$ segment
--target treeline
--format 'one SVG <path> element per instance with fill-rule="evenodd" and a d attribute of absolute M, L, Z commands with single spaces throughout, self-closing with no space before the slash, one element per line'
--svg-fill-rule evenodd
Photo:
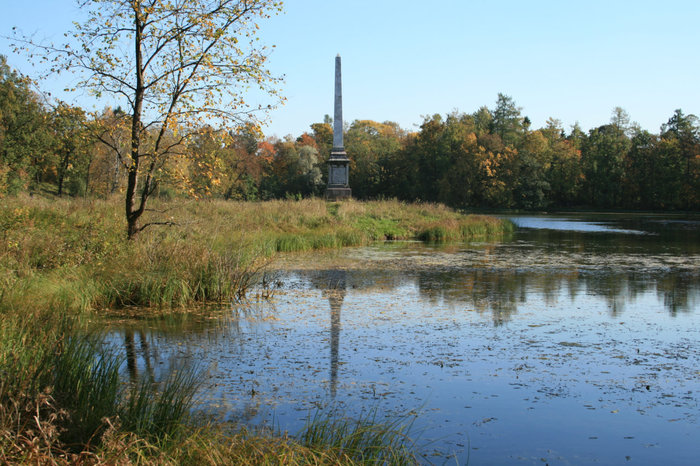
<path fill-rule="evenodd" d="M 559 120 L 549 119 L 545 127 L 535 130 L 511 97 L 500 94 L 494 108 L 483 107 L 472 113 L 427 116 L 417 132 L 406 131 L 394 123 L 357 120 L 346 126 L 344 141 L 351 164 L 350 181 L 354 197 L 362 199 L 387 198 L 440 202 L 455 207 L 539 209 L 577 207 L 613 209 L 653 209 L 700 210 L 700 123 L 696 117 L 676 110 L 656 134 L 640 129 L 621 108 L 616 108 L 609 123 L 585 133 L 577 124 L 567 133 Z M 129 117 L 117 107 L 91 116 L 79 108 L 63 103 L 49 105 L 31 86 L 29 80 L 8 67 L 4 57 L 0 56 L 0 195 L 42 190 L 61 195 L 103 197 L 124 190 L 129 164 L 113 155 L 129 143 Z M 191 196 L 251 200 L 322 195 L 326 184 L 326 163 L 332 144 L 332 122 L 328 116 L 299 137 L 267 138 L 252 124 L 224 132 L 203 126 L 183 142 L 178 134 L 171 134 L 174 156 L 158 167 L 157 190 L 160 196 Z"/>
<path fill-rule="evenodd" d="M 363 185 L 353 184 L 362 195 L 384 195 L 441 202 L 458 207 L 541 209 L 555 207 L 590 207 L 612 209 L 698 209 L 700 205 L 700 128 L 696 117 L 677 110 L 656 136 L 631 123 L 625 111 L 619 108 L 614 110 L 610 123 L 584 133 L 576 124 L 567 135 L 559 121 L 549 118 L 546 127 L 534 130 L 510 97 L 499 94 L 495 109 L 481 108 L 473 114 L 453 113 L 444 118 L 438 115 L 426 118 L 417 133 L 404 137 L 400 149 L 385 154 L 380 150 L 347 151 L 352 156 L 358 152 L 356 174 Z M 359 129 L 366 134 L 386 133 L 386 127 L 368 122 L 354 122 L 347 134 Z M 377 173 L 385 174 L 381 181 L 374 183 Z M 381 158 L 369 157 L 370 152 Z M 378 147 L 386 147 L 385 141 Z"/>
<path fill-rule="evenodd" d="M 392 124 L 363 121 L 354 121 L 346 133 L 347 151 L 354 164 L 351 179 L 354 194 L 362 197 L 393 196 L 408 200 L 438 201 L 456 207 L 475 207 L 533 209 L 582 207 L 612 209 L 653 209 L 698 210 L 700 206 L 700 125 L 697 118 L 677 110 L 661 128 L 659 134 L 653 134 L 632 123 L 624 109 L 616 108 L 609 123 L 584 133 L 577 124 L 566 134 L 560 121 L 550 118 L 544 128 L 534 130 L 510 97 L 500 94 L 494 109 L 483 107 L 471 114 L 455 113 L 443 117 L 436 115 L 426 118 L 417 133 L 406 134 Z"/>

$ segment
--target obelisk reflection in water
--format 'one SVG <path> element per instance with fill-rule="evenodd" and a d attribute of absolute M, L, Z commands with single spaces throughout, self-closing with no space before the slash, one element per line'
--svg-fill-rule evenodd
<path fill-rule="evenodd" d="M 333 399 L 336 395 L 338 380 L 339 352 L 339 348 L 341 324 L 341 310 L 346 294 L 346 272 L 343 270 L 333 270 L 328 272 L 323 288 L 323 294 L 328 300 L 330 307 L 330 394 Z"/>

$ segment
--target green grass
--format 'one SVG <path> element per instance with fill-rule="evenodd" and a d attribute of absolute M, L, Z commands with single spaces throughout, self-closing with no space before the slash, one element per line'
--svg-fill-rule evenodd
<path fill-rule="evenodd" d="M 299 440 L 301 444 L 315 451 L 326 451 L 330 450 L 356 464 L 393 464 L 398 465 L 417 464 L 417 459 L 414 446 L 408 434 L 413 422 L 400 416 L 387 421 L 379 421 L 377 409 L 372 409 L 356 418 L 347 417 L 336 410 L 318 411 L 310 417 L 309 421 L 299 435 Z"/>
<path fill-rule="evenodd" d="M 122 424 L 122 428 L 152 442 L 175 442 L 181 439 L 186 433 L 184 420 L 188 418 L 192 405 L 192 401 L 198 386 L 199 374 L 195 369 L 182 369 L 171 373 L 168 379 L 160 383 L 147 379 L 142 381 L 133 387 L 119 411 L 119 418 Z"/>
<path fill-rule="evenodd" d="M 192 370 L 182 371 L 160 384 L 147 380 L 136 386 L 122 384 L 119 371 L 123 361 L 99 336 L 82 333 L 76 322 L 66 319 L 52 320 L 48 313 L 20 316 L 6 315 L 0 324 L 0 455 L 1 463 L 52 462 L 55 455 L 66 457 L 96 448 L 112 422 L 119 423 L 121 432 L 131 433 L 157 445 L 166 445 L 180 440 L 192 406 L 192 397 L 197 386 L 198 374 Z"/>

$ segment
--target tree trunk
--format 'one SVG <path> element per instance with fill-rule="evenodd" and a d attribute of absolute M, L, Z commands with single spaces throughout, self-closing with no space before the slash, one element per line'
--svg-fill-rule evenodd
<path fill-rule="evenodd" d="M 144 24 L 141 19 L 140 4 L 136 3 L 133 5 L 135 29 L 134 35 L 136 83 L 133 107 L 131 134 L 131 163 L 129 168 L 125 202 L 125 207 L 127 223 L 127 239 L 134 239 L 140 230 L 138 221 L 144 210 L 148 195 L 147 188 L 143 191 L 138 209 L 135 205 L 135 199 L 138 182 L 140 156 L 141 128 L 141 116 L 145 91 L 143 79 L 142 37 Z"/>
<path fill-rule="evenodd" d="M 88 161 L 87 168 L 86 166 L 85 185 L 85 189 L 83 197 L 87 197 L 89 192 L 90 186 L 90 172 L 93 161 L 92 155 L 90 155 Z"/>
<path fill-rule="evenodd" d="M 65 175 L 67 171 L 69 154 L 66 154 L 61 160 L 58 176 L 58 196 L 61 197 L 63 193 L 63 188 L 65 179 Z"/>
<path fill-rule="evenodd" d="M 134 239 L 139 230 L 138 225 L 138 220 L 140 216 L 139 210 L 134 208 L 137 183 L 138 157 L 137 155 L 135 159 L 132 154 L 132 165 L 129 169 L 126 191 L 125 202 L 125 210 L 127 222 L 127 239 Z"/>

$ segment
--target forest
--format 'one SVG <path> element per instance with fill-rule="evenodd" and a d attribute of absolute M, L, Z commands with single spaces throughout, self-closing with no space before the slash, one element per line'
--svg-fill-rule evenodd
<path fill-rule="evenodd" d="M 355 199 L 394 198 L 405 201 L 439 202 L 459 209 L 551 209 L 700 210 L 700 120 L 678 108 L 656 134 L 639 127 L 621 107 L 613 109 L 610 121 L 586 132 L 576 124 L 567 131 L 558 119 L 550 118 L 543 128 L 535 129 L 511 96 L 499 94 L 493 108 L 483 106 L 474 112 L 427 116 L 416 131 L 403 129 L 397 123 L 358 120 L 345 124 L 344 144 L 350 160 L 350 183 Z M 70 103 L 50 101 L 29 78 L 10 68 L 4 56 L 0 56 L 0 195 L 42 192 L 49 195 L 103 197 L 124 192 L 129 166 L 115 154 L 128 150 L 131 116 L 117 106 L 92 114 Z M 240 200 L 297 199 L 323 195 L 327 173 L 326 163 L 332 144 L 332 119 L 326 115 L 321 122 L 310 123 L 309 131 L 297 136 L 267 137 L 254 122 L 223 130 L 203 124 L 196 128 L 170 129 L 164 137 L 171 139 L 174 154 L 154 169 L 154 194 L 162 198 L 187 197 Z"/>

